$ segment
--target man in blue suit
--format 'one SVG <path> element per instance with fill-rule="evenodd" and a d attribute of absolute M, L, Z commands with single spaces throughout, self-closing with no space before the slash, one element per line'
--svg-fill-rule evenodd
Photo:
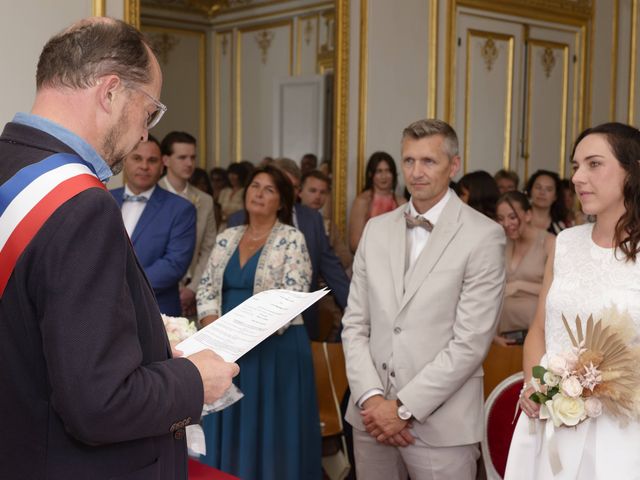
<path fill-rule="evenodd" d="M 163 170 L 162 156 L 158 141 L 150 135 L 148 141 L 140 143 L 124 160 L 124 169 L 126 181 L 125 187 L 110 191 L 121 208 L 124 223 L 140 263 L 148 278 L 154 291 L 160 311 L 165 314 L 173 316 L 181 316 L 181 306 L 179 294 L 179 282 L 189 267 L 193 256 L 196 234 L 196 210 L 190 202 L 157 186 Z"/>
<path fill-rule="evenodd" d="M 304 235 L 312 265 L 312 276 L 311 291 L 318 289 L 320 276 L 331 290 L 338 305 L 343 311 L 346 306 L 349 288 L 349 280 L 339 260 L 330 245 L 325 230 L 321 214 L 317 211 L 297 203 L 294 206 L 293 216 L 294 226 L 300 230 Z M 281 158 L 274 161 L 274 165 L 281 169 L 293 184 L 296 197 L 300 187 L 301 173 L 297 164 L 291 159 Z M 307 331 L 311 340 L 326 340 L 319 337 L 317 304 L 313 304 L 302 314 Z M 240 225 L 245 222 L 245 211 L 241 210 L 230 216 L 227 222 L 228 227 Z M 336 338 L 327 340 L 340 341 L 340 332 L 336 332 Z"/>

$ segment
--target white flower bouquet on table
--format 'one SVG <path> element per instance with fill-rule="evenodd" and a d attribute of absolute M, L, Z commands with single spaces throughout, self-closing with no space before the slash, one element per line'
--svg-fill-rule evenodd
<path fill-rule="evenodd" d="M 631 345 L 638 335 L 628 314 L 620 314 L 614 306 L 606 312 L 603 319 L 596 321 L 589 315 L 584 332 L 580 316 L 576 317 L 575 335 L 563 314 L 562 320 L 573 346 L 571 351 L 549 356 L 547 368 L 540 365 L 533 367 L 531 383 L 535 391 L 529 398 L 540 405 L 539 419 L 552 421 L 555 427 L 574 426 L 587 419 L 599 417 L 604 411 L 617 418 L 623 423 L 640 419 L 640 349 Z"/>

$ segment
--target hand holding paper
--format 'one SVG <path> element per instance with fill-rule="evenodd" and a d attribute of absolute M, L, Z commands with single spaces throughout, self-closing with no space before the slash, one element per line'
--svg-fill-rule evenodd
<path fill-rule="evenodd" d="M 213 350 L 227 362 L 234 362 L 262 341 L 284 326 L 311 305 L 327 294 L 329 290 L 325 288 L 314 292 L 298 292 L 279 289 L 260 292 L 245 301 L 238 306 L 195 334 L 178 344 L 176 348 L 188 356 L 205 349 Z"/>

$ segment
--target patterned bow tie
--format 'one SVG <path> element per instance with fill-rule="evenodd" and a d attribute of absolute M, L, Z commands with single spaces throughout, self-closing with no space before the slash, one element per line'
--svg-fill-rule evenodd
<path fill-rule="evenodd" d="M 408 213 L 405 212 L 404 216 L 406 221 L 407 228 L 411 229 L 417 227 L 423 228 L 429 232 L 433 231 L 433 225 L 430 221 L 419 215 L 413 217 Z"/>
<path fill-rule="evenodd" d="M 133 202 L 139 202 L 146 203 L 148 200 L 148 198 L 142 195 L 132 195 L 125 193 L 123 196 L 123 201 L 126 202 L 128 201 Z"/>

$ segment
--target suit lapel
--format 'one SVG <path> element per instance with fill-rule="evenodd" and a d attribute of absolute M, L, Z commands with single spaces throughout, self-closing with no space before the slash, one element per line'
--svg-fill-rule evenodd
<path fill-rule="evenodd" d="M 408 303 L 415 294 L 435 265 L 461 226 L 459 219 L 461 207 L 461 202 L 456 195 L 452 195 L 441 214 L 428 240 L 427 244 L 418 257 L 412 271 L 410 273 L 406 283 L 404 295 L 401 303 L 400 310 Z"/>
<path fill-rule="evenodd" d="M 395 213 L 389 239 L 388 251 L 390 252 L 391 263 L 390 267 L 395 295 L 396 295 L 397 305 L 401 305 L 404 294 L 404 280 L 406 256 L 406 227 L 403 215 L 406 208 L 399 208 Z"/>
<path fill-rule="evenodd" d="M 160 210 L 165 198 L 164 191 L 157 186 L 143 210 L 143 212 L 138 221 L 133 232 L 131 240 L 134 245 L 142 232 L 151 222 L 156 215 Z"/>

